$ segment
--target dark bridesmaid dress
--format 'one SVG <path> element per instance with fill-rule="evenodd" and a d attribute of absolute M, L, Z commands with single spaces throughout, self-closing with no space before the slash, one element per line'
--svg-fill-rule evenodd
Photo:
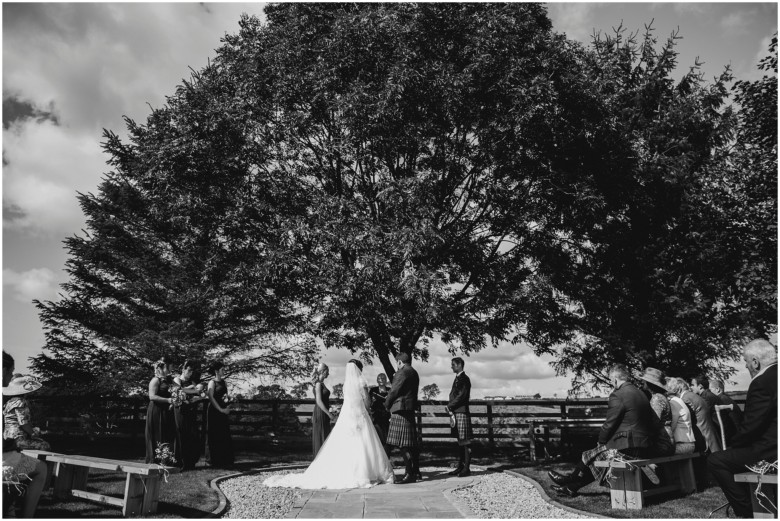
<path fill-rule="evenodd" d="M 175 451 L 176 429 L 174 414 L 168 403 L 160 403 L 150 400 L 147 411 L 145 432 L 146 444 L 146 463 L 154 463 L 156 460 L 156 450 L 159 444 L 167 444 L 172 454 Z M 171 395 L 170 389 L 172 382 L 170 377 L 160 378 L 157 395 L 164 398 L 169 398 Z"/>
<path fill-rule="evenodd" d="M 218 467 L 229 467 L 233 465 L 234 461 L 234 454 L 230 432 L 230 425 L 228 415 L 224 414 L 215 408 L 213 404 L 209 401 L 207 412 L 207 433 L 206 460 L 211 466 Z M 224 381 L 215 381 L 214 399 L 219 403 L 222 408 L 227 407 L 224 398 L 227 393 L 227 387 Z"/>
<path fill-rule="evenodd" d="M 200 440 L 196 415 L 197 411 L 198 403 L 192 403 L 185 402 L 180 406 L 174 408 L 174 416 L 177 430 L 177 434 L 175 442 L 175 452 L 177 460 L 177 465 L 186 470 L 194 469 L 200 457 Z M 182 381 L 182 388 L 187 386 L 192 382 Z"/>
<path fill-rule="evenodd" d="M 312 433 L 313 453 L 315 457 L 324 443 L 331 430 L 331 425 L 329 416 L 315 403 L 312 419 Z M 326 408 L 330 407 L 329 402 L 330 390 L 322 383 L 321 395 L 322 401 Z"/>

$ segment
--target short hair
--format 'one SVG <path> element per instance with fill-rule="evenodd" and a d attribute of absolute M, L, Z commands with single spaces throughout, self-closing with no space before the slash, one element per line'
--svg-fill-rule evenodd
<path fill-rule="evenodd" d="M 721 391 L 725 390 L 724 382 L 721 380 L 717 379 L 713 379 L 709 381 L 709 388 L 712 389 L 713 387 Z"/>
<path fill-rule="evenodd" d="M 746 345 L 743 352 L 746 358 L 750 356 L 755 358 L 764 366 L 777 362 L 777 348 L 767 340 L 763 339 L 755 339 Z"/>
<path fill-rule="evenodd" d="M 452 362 L 456 363 L 458 365 L 462 368 L 466 365 L 465 364 L 464 360 L 460 357 L 454 357 L 452 360 Z"/>
<path fill-rule="evenodd" d="M 611 367 L 609 371 L 608 376 L 614 375 L 625 381 L 628 381 L 630 377 L 630 374 L 627 368 L 624 364 L 616 363 Z"/>
<path fill-rule="evenodd" d="M 182 370 L 188 369 L 192 369 L 194 373 L 197 369 L 198 364 L 194 361 L 190 359 L 186 359 L 182 365 Z"/>
<path fill-rule="evenodd" d="M 409 354 L 405 352 L 399 352 L 396 358 L 397 361 L 402 362 L 406 364 L 411 364 L 411 358 Z"/>
<path fill-rule="evenodd" d="M 682 390 L 682 386 L 685 382 L 681 378 L 677 377 L 669 377 L 667 380 L 667 391 L 673 394 L 678 394 Z"/>
<path fill-rule="evenodd" d="M 211 364 L 210 369 L 210 373 L 216 376 L 216 372 L 221 369 L 225 367 L 224 363 L 220 361 L 216 361 Z"/>
<path fill-rule="evenodd" d="M 701 386 L 706 389 L 709 388 L 709 380 L 704 374 L 700 374 L 693 377 L 696 381 L 698 385 L 702 385 Z"/>
<path fill-rule="evenodd" d="M 159 376 L 161 374 L 162 370 L 168 366 L 168 362 L 167 360 L 163 358 L 155 362 L 153 365 L 155 376 Z"/>
<path fill-rule="evenodd" d="M 15 361 L 12 355 L 3 350 L 3 366 L 6 368 L 11 368 L 12 371 L 15 366 Z"/>
<path fill-rule="evenodd" d="M 325 370 L 329 367 L 323 362 L 319 362 L 314 368 L 311 374 L 310 378 L 312 383 L 315 384 L 319 380 L 320 374 Z"/>
<path fill-rule="evenodd" d="M 357 366 L 360 371 L 362 371 L 363 367 L 363 366 L 362 362 L 358 360 L 353 358 L 348 361 L 348 363 L 351 363 Z"/>

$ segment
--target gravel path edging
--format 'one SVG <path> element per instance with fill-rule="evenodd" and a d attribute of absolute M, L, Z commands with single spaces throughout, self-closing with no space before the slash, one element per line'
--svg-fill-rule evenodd
<path fill-rule="evenodd" d="M 549 497 L 542 486 L 535 480 L 523 474 L 510 470 L 505 470 L 502 472 L 524 480 L 533 485 L 543 500 L 556 507 L 575 514 L 586 517 L 608 519 L 612 519 L 611 517 L 576 509 L 560 503 Z"/>
<path fill-rule="evenodd" d="M 466 503 L 460 500 L 454 493 L 455 491 L 472 486 L 481 477 L 475 476 L 472 480 L 467 483 L 462 483 L 447 489 L 442 490 L 443 494 L 452 505 L 462 514 L 464 518 L 476 518 L 477 516 Z M 484 467 L 480 466 L 472 466 L 473 469 L 484 471 L 488 470 Z"/>
<path fill-rule="evenodd" d="M 227 509 L 229 503 L 226 496 L 219 487 L 219 483 L 225 480 L 245 475 L 250 475 L 273 470 L 293 470 L 307 467 L 309 465 L 289 465 L 285 466 L 279 466 L 263 467 L 244 472 L 237 472 L 215 478 L 210 481 L 210 488 L 216 491 L 219 498 L 219 504 L 214 510 L 204 517 L 209 518 L 218 518 L 222 516 Z"/>

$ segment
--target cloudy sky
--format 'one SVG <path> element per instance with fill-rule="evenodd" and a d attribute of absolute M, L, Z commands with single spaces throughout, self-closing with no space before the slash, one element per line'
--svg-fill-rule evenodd
<path fill-rule="evenodd" d="M 142 123 L 153 108 L 161 107 L 183 78 L 206 64 L 225 33 L 236 33 L 241 12 L 262 16 L 262 4 L 205 3 L 145 4 L 4 3 L 2 7 L 3 41 L 3 347 L 16 357 L 18 367 L 25 370 L 27 357 L 40 353 L 44 338 L 31 299 L 56 299 L 59 284 L 65 281 L 63 239 L 79 231 L 85 224 L 75 197 L 76 192 L 93 192 L 107 167 L 99 146 L 103 127 L 124 136 L 123 114 Z M 699 57 L 708 80 L 729 64 L 738 79 L 754 79 L 760 76 L 756 66 L 777 29 L 777 5 L 773 3 L 556 3 L 547 5 L 555 30 L 586 43 L 594 31 L 608 32 L 622 23 L 629 30 L 642 32 L 651 19 L 660 42 L 679 27 L 680 75 Z M 527 347 L 506 345 L 496 349 L 490 348 L 467 359 L 467 369 L 475 385 L 474 396 L 534 394 L 565 396 L 570 378 L 556 376 L 546 360 L 534 356 Z M 436 383 L 446 392 L 452 379 L 446 347 L 434 343 L 429 364 L 416 364 L 423 384 Z M 342 381 L 347 352 L 324 351 L 322 359 L 332 367 L 331 384 Z M 747 388 L 747 373 L 741 366 L 734 386 Z M 378 371 L 377 366 L 367 369 L 367 378 L 373 379 Z"/>

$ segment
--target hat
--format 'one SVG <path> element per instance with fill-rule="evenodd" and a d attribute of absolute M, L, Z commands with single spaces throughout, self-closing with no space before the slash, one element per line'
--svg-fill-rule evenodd
<path fill-rule="evenodd" d="M 643 374 L 639 376 L 639 378 L 661 389 L 666 390 L 666 380 L 664 375 L 662 371 L 658 369 L 650 367 L 646 367 Z"/>
<path fill-rule="evenodd" d="M 17 396 L 29 393 L 39 389 L 43 386 L 39 381 L 32 376 L 19 376 L 12 379 L 8 386 L 2 388 L 2 394 L 5 396 Z"/>

